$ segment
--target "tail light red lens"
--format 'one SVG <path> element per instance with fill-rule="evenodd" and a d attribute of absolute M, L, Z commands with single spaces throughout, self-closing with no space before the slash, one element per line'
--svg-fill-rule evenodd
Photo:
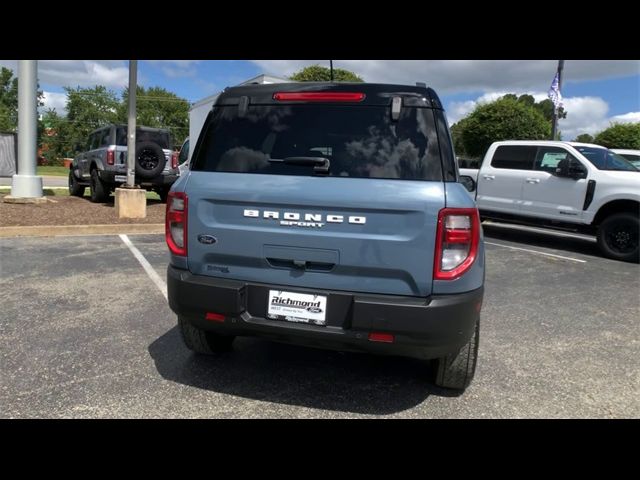
<path fill-rule="evenodd" d="M 359 102 L 365 99 L 365 94 L 357 92 L 278 92 L 273 95 L 274 100 L 281 101 L 296 101 L 319 102 Z"/>
<path fill-rule="evenodd" d="M 436 238 L 436 251 L 433 276 L 435 280 L 455 280 L 465 273 L 473 264 L 478 254 L 480 231 L 479 211 L 475 208 L 446 208 L 439 211 Z"/>
<path fill-rule="evenodd" d="M 114 165 L 115 159 L 115 154 L 113 150 L 107 150 L 106 155 L 106 160 L 108 165 Z"/>
<path fill-rule="evenodd" d="M 373 342 L 388 343 L 394 343 L 396 337 L 392 334 L 376 332 L 373 332 L 368 334 L 368 340 Z"/>
<path fill-rule="evenodd" d="M 166 207 L 165 234 L 166 242 L 170 250 L 174 255 L 187 256 L 187 229 L 188 207 L 188 196 L 183 192 L 169 192 Z"/>
<path fill-rule="evenodd" d="M 179 152 L 173 152 L 171 158 L 171 167 L 172 169 L 176 169 L 178 166 L 178 158 Z"/>

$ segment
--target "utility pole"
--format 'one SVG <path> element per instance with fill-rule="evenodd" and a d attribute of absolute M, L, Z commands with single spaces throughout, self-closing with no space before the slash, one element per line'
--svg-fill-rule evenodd
<path fill-rule="evenodd" d="M 12 178 L 11 197 L 15 199 L 43 199 L 42 177 L 36 175 L 37 149 L 37 60 L 19 60 L 18 67 L 18 172 Z"/>
<path fill-rule="evenodd" d="M 554 107 L 552 121 L 552 140 L 556 140 L 557 132 L 558 112 L 558 108 Z M 561 92 L 562 88 L 562 72 L 564 65 L 564 60 L 559 60 L 558 65 L 557 74 L 558 72 L 558 91 Z"/>
<path fill-rule="evenodd" d="M 134 188 L 135 174 L 136 128 L 136 105 L 137 83 L 137 60 L 130 60 L 129 67 L 128 109 L 127 158 L 127 188 Z"/>

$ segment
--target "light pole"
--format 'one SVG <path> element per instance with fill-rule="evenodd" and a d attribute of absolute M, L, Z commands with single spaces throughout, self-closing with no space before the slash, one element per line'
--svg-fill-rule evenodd
<path fill-rule="evenodd" d="M 129 66 L 128 117 L 127 144 L 127 181 L 123 188 L 116 188 L 115 193 L 115 210 L 118 218 L 146 218 L 146 190 L 135 187 L 136 135 L 136 104 L 137 82 L 137 60 L 130 60 Z"/>
<path fill-rule="evenodd" d="M 43 198 L 42 177 L 36 175 L 37 149 L 37 60 L 19 60 L 18 67 L 18 172 L 12 178 L 11 198 Z"/>
<path fill-rule="evenodd" d="M 129 80 L 128 103 L 128 131 L 127 136 L 128 140 L 127 145 L 127 179 L 126 188 L 134 188 L 135 174 L 136 118 L 136 105 L 137 83 L 137 60 L 130 60 L 129 67 Z"/>

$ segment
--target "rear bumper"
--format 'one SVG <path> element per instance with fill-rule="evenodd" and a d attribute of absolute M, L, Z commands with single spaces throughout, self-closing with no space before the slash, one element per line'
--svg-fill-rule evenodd
<path fill-rule="evenodd" d="M 143 186 L 171 186 L 179 177 L 178 173 L 169 173 L 167 174 L 162 174 L 150 179 L 143 179 L 136 175 L 134 180 L 135 184 Z M 100 179 L 110 184 L 121 184 L 127 182 L 116 181 L 115 176 L 126 176 L 126 171 L 120 172 L 105 170 L 100 170 L 99 175 Z"/>
<path fill-rule="evenodd" d="M 167 275 L 169 305 L 176 314 L 200 328 L 230 335 L 258 336 L 280 341 L 318 347 L 399 355 L 421 358 L 436 358 L 455 351 L 465 344 L 473 333 L 483 297 L 483 288 L 461 294 L 436 296 L 421 298 L 390 295 L 369 295 L 353 292 L 318 290 L 253 283 L 196 275 L 169 265 Z M 328 297 L 326 327 L 267 319 L 266 314 L 269 289 L 273 289 L 321 294 Z M 367 340 L 370 332 L 390 333 L 395 335 L 394 343 L 378 343 Z M 226 319 L 222 322 L 204 320 L 207 312 L 223 313 Z"/>

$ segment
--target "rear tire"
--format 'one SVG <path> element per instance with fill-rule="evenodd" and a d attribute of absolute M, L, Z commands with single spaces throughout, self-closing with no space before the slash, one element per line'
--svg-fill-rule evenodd
<path fill-rule="evenodd" d="M 178 323 L 182 338 L 186 346 L 191 350 L 198 354 L 211 355 L 217 353 L 232 351 L 232 346 L 235 336 L 220 335 L 212 332 L 206 331 L 194 326 L 187 320 L 178 316 Z"/>
<path fill-rule="evenodd" d="M 437 359 L 436 363 L 437 365 L 435 384 L 440 387 L 453 390 L 464 391 L 470 384 L 474 376 L 477 362 L 479 339 L 479 319 L 476 323 L 474 334 L 466 344 L 456 353 Z"/>
<path fill-rule="evenodd" d="M 103 181 L 99 178 L 97 169 L 93 169 L 91 172 L 90 190 L 91 194 L 91 201 L 95 203 L 103 203 L 107 201 L 109 194 L 109 190 Z"/>
<path fill-rule="evenodd" d="M 152 179 L 161 174 L 166 164 L 166 159 L 163 149 L 157 144 L 153 142 L 142 142 L 136 145 L 135 166 L 136 177 L 144 179 Z"/>
<path fill-rule="evenodd" d="M 618 260 L 638 263 L 640 259 L 640 246 L 639 242 L 640 230 L 640 220 L 637 214 L 629 213 L 618 213 L 610 216 L 603 221 L 598 227 L 597 236 L 598 245 L 604 256 Z"/>
<path fill-rule="evenodd" d="M 85 186 L 80 185 L 73 172 L 71 169 L 69 172 L 68 186 L 70 196 L 83 197 L 85 192 Z"/>

